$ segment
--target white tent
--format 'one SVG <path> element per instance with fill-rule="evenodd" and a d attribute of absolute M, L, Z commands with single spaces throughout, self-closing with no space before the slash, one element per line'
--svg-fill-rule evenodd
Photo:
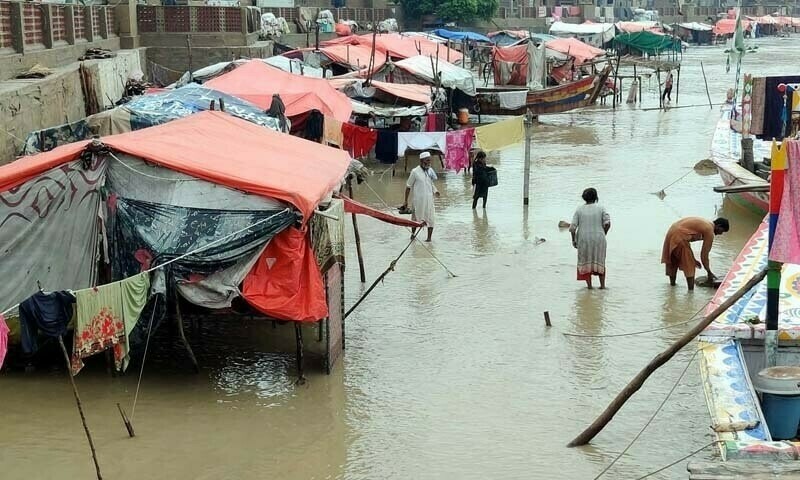
<path fill-rule="evenodd" d="M 611 41 L 615 36 L 615 27 L 613 23 L 572 24 L 561 22 L 554 22 L 551 26 L 549 32 L 552 35 L 564 38 L 574 37 L 590 45 L 602 48 L 606 43 Z"/>
<path fill-rule="evenodd" d="M 436 81 L 434 76 L 433 65 L 437 67 L 437 74 L 441 76 L 441 86 L 445 88 L 456 88 L 470 96 L 474 96 L 477 92 L 473 75 L 471 71 L 454 65 L 440 59 L 432 62 L 430 57 L 419 55 L 399 61 L 395 63 L 396 67 L 400 68 L 435 85 Z"/>

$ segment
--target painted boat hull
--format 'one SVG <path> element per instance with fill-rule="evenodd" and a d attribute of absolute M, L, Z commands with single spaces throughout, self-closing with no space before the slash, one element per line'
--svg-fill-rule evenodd
<path fill-rule="evenodd" d="M 722 183 L 726 186 L 755 185 L 766 185 L 768 182 L 740 165 L 739 161 L 741 157 L 741 134 L 731 128 L 730 108 L 726 106 L 722 110 L 720 119 L 713 135 L 710 153 L 710 158 L 718 168 Z M 769 205 L 769 192 L 737 192 L 726 195 L 736 204 L 760 217 L 766 215 Z M 755 160 L 770 155 L 770 143 L 755 139 L 753 147 Z"/>
<path fill-rule="evenodd" d="M 523 115 L 529 111 L 534 115 L 540 115 L 560 113 L 592 105 L 596 102 L 611 70 L 607 68 L 598 74 L 565 84 L 541 90 L 527 92 L 526 105 L 515 109 L 504 109 L 498 105 L 495 94 L 500 92 L 518 90 L 513 88 L 505 88 L 479 89 L 475 105 L 470 113 L 485 115 Z"/>

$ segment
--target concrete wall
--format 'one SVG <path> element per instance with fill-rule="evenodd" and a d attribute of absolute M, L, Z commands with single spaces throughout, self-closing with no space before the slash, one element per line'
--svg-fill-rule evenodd
<path fill-rule="evenodd" d="M 14 160 L 26 136 L 32 132 L 79 120 L 86 117 L 85 99 L 78 70 L 81 63 L 74 62 L 63 67 L 57 68 L 53 74 L 41 79 L 12 80 L 0 81 L 0 131 L 0 165 Z M 97 98 L 104 105 L 117 100 L 121 97 L 122 86 L 130 73 L 130 69 L 144 63 L 144 49 L 137 50 L 120 50 L 115 58 L 100 60 L 92 60 L 83 62 L 93 73 Z"/>
<path fill-rule="evenodd" d="M 230 47 L 194 47 L 191 51 L 191 68 L 195 70 L 219 62 L 242 58 L 265 58 L 273 55 L 273 42 L 261 41 L 250 46 Z M 148 47 L 146 55 L 147 60 L 172 71 L 171 81 L 177 80 L 180 75 L 190 69 L 189 53 L 186 47 Z"/>
<path fill-rule="evenodd" d="M 88 48 L 103 48 L 111 50 L 120 50 L 120 39 L 115 37 L 90 43 L 82 43 L 29 52 L 22 54 L 13 54 L 0 56 L 0 81 L 11 79 L 28 70 L 37 64 L 50 68 L 62 67 L 77 61 L 85 53 Z"/>

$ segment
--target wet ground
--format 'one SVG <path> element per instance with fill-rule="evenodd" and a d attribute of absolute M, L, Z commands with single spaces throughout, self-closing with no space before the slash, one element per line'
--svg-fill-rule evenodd
<path fill-rule="evenodd" d="M 609 106 L 547 117 L 534 130 L 530 207 L 522 206 L 523 147 L 514 147 L 488 157 L 498 170 L 500 185 L 491 189 L 487 210 L 471 211 L 470 178 L 450 172 L 440 173 L 437 226 L 430 250 L 457 276 L 452 279 L 421 244 L 413 244 L 396 268 L 347 321 L 347 355 L 331 376 L 312 373 L 306 386 L 294 386 L 294 356 L 262 353 L 272 327 L 250 322 L 207 323 L 195 349 L 203 368 L 199 375 L 188 374 L 182 352 L 159 346 L 147 365 L 134 420 L 137 438 L 127 438 L 115 406 L 120 401 L 129 411 L 137 375 L 111 379 L 102 368 L 87 369 L 77 379 L 105 478 L 281 479 L 593 478 L 628 444 L 671 389 L 692 355 L 688 348 L 655 374 L 589 447 L 567 449 L 564 445 L 596 416 L 640 368 L 687 329 L 684 325 L 644 335 L 600 338 L 568 337 L 563 334 L 611 335 L 670 326 L 687 320 L 705 305 L 713 292 L 701 288 L 688 295 L 684 287 L 670 288 L 659 261 L 663 235 L 670 224 L 684 215 L 729 216 L 733 230 L 716 241 L 711 260 L 715 272 L 723 275 L 760 219 L 729 204 L 711 190 L 719 178 L 692 173 L 668 188 L 663 199 L 653 194 L 690 171 L 707 153 L 720 110 L 703 107 L 644 112 L 623 104 L 615 113 Z M 0 476 L 4 479 L 40 478 L 92 478 L 94 472 L 68 381 L 61 371 L 41 371 L 27 376 L 18 371 L 0 375 Z M 710 442 L 709 421 L 695 362 L 656 419 L 605 478 L 638 478 Z M 575 251 L 557 222 L 570 219 L 583 189 L 593 185 L 613 218 L 608 250 L 608 291 L 588 291 L 575 278 Z M 708 103 L 699 62 L 704 63 L 713 102 L 721 103 L 735 76 L 725 73 L 723 47 L 691 48 L 683 57 L 679 106 Z M 368 282 L 381 273 L 408 242 L 407 231 L 364 218 L 360 222 Z M 743 70 L 759 75 L 789 73 L 798 59 L 797 40 L 759 40 L 759 52 L 746 58 Z M 378 173 L 356 190 L 356 198 L 375 206 L 402 204 L 404 177 Z M 360 284 L 351 233 L 348 229 L 347 307 L 366 288 Z M 658 107 L 657 83 L 645 84 L 643 107 Z M 685 461 L 650 478 L 686 478 Z M 549 311 L 554 327 L 544 327 L 543 311 Z"/>

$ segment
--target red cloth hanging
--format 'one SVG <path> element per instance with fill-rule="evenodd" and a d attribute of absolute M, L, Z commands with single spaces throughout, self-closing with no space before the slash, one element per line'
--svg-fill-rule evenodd
<path fill-rule="evenodd" d="M 243 297 L 254 308 L 268 316 L 277 319 L 304 322 L 315 322 L 328 316 L 328 309 L 322 275 L 308 237 L 305 232 L 290 226 L 273 238 L 243 282 Z"/>
<path fill-rule="evenodd" d="M 377 131 L 372 129 L 343 122 L 342 129 L 344 148 L 354 158 L 361 158 L 367 156 L 376 143 L 377 139 Z"/>

